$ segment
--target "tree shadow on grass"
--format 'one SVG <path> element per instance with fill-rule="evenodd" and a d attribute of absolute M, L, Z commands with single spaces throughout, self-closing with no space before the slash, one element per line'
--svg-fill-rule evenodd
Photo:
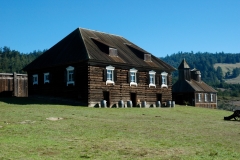
<path fill-rule="evenodd" d="M 40 97 L 42 98 L 36 97 L 0 97 L 0 101 L 9 104 L 26 105 L 36 104 L 43 105 L 62 105 L 79 106 L 79 107 L 86 106 L 82 103 L 74 100 L 66 99 L 56 98 L 52 98 Z"/>

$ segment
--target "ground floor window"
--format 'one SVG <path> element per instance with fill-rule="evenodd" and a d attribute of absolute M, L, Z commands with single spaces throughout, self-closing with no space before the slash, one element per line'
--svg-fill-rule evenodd
<path fill-rule="evenodd" d="M 33 85 L 38 84 L 38 74 L 34 74 L 33 77 Z"/>

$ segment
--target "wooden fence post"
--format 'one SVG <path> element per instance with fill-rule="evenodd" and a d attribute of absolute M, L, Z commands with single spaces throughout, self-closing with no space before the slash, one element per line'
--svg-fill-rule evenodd
<path fill-rule="evenodd" d="M 15 71 L 13 74 L 13 81 L 14 85 L 13 83 L 14 88 L 13 86 L 14 92 L 13 90 L 14 95 L 12 96 L 18 97 L 18 86 L 17 75 Z"/>

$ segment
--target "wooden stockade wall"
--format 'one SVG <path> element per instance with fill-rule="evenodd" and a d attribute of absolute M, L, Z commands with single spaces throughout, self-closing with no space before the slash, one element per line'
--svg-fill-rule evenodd
<path fill-rule="evenodd" d="M 0 97 L 4 96 L 8 96 L 8 97 L 12 96 L 19 97 L 28 97 L 28 78 L 27 74 L 8 73 L 7 73 L 0 73 Z"/>

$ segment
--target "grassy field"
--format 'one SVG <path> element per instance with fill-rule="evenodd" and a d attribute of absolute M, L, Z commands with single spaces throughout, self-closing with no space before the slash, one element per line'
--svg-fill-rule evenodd
<path fill-rule="evenodd" d="M 231 71 L 237 67 L 238 68 L 240 68 L 240 63 L 233 64 L 223 63 L 216 63 L 215 62 L 214 67 L 216 70 L 218 66 L 221 67 L 224 75 L 225 75 L 229 70 L 231 74 L 233 72 Z"/>
<path fill-rule="evenodd" d="M 233 64 L 223 63 L 216 63 L 215 65 L 214 63 L 214 67 L 216 70 L 218 66 L 222 68 L 223 74 L 224 76 L 228 71 L 232 74 L 233 69 L 237 68 L 235 67 L 240 68 L 240 63 Z M 240 76 L 238 76 L 238 77 L 230 79 L 224 79 L 225 82 L 231 84 L 238 84 L 240 81 Z"/>
<path fill-rule="evenodd" d="M 5 159 L 74 159 L 107 159 L 111 160 L 120 159 L 169 159 L 173 160 L 184 159 L 239 159 L 240 155 L 240 121 L 224 121 L 223 117 L 232 114 L 232 112 L 219 110 L 182 106 L 177 106 L 174 108 L 153 108 L 149 109 L 139 108 L 123 108 L 119 109 L 99 108 L 92 108 L 52 104 L 35 100 L 30 100 L 26 98 L 0 98 L 0 160 Z"/>

